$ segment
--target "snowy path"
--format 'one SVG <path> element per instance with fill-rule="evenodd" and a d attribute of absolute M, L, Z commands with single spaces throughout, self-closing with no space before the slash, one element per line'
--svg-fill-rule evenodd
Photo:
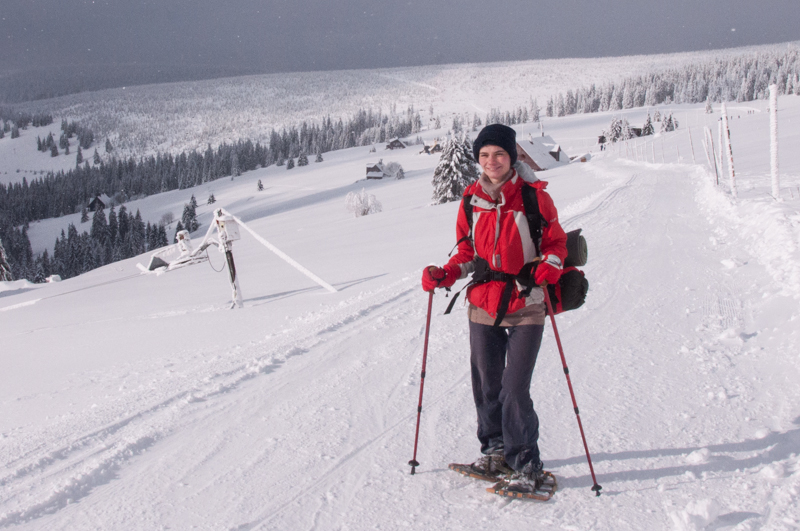
<path fill-rule="evenodd" d="M 534 376 L 533 397 L 541 419 L 543 460 L 558 476 L 561 490 L 548 505 L 510 501 L 484 493 L 484 485 L 447 471 L 448 462 L 473 460 L 477 453 L 469 380 L 466 316 L 460 303 L 452 316 L 440 315 L 449 300 L 436 294 L 421 431 L 418 474 L 410 477 L 407 463 L 412 453 L 426 302 L 414 271 L 305 314 L 300 319 L 274 324 L 265 338 L 224 349 L 171 353 L 176 369 L 130 365 L 134 386 L 95 411 L 45 426 L 18 444 L 5 444 L 0 480 L 0 527 L 35 529 L 483 529 L 488 521 L 504 530 L 538 524 L 559 529 L 662 529 L 677 526 L 714 529 L 780 528 L 790 516 L 798 523 L 800 427 L 785 405 L 799 403 L 797 363 L 783 357 L 798 344 L 770 343 L 763 294 L 772 284 L 770 273 L 745 252 L 749 242 L 712 224 L 696 200 L 703 175 L 690 166 L 633 164 L 623 161 L 598 161 L 596 168 L 617 183 L 561 219 L 567 229 L 582 227 L 590 245 L 590 295 L 584 308 L 557 318 L 603 497 L 594 498 L 581 442 L 551 331 L 547 332 Z"/>

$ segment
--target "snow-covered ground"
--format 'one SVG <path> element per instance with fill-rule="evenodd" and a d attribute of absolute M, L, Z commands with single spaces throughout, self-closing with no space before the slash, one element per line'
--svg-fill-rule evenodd
<path fill-rule="evenodd" d="M 424 265 L 444 262 L 453 243 L 457 203 L 430 206 L 430 180 L 437 158 L 410 150 L 370 154 L 365 147 L 326 154 L 325 162 L 289 170 L 272 166 L 207 186 L 145 198 L 127 206 L 154 220 L 197 195 L 202 233 L 209 224 L 208 192 L 255 231 L 338 289 L 333 295 L 313 283 L 245 234 L 233 249 L 244 295 L 244 309 L 228 311 L 230 291 L 221 254 L 211 251 L 210 261 L 158 276 L 141 274 L 136 266 L 145 256 L 113 264 L 65 282 L 37 286 L 18 281 L 0 287 L 0 529 L 471 529 L 540 527 L 546 529 L 795 529 L 800 526 L 800 326 L 800 164 L 793 159 L 800 99 L 790 95 L 779 100 L 783 202 L 770 198 L 768 128 L 765 101 L 732 108 L 731 130 L 740 200 L 713 184 L 700 142 L 703 123 L 716 130 L 716 116 L 702 114 L 702 106 L 670 106 L 681 121 L 681 130 L 593 155 L 592 161 L 542 173 L 567 229 L 582 227 L 589 243 L 589 295 L 583 308 L 557 318 L 602 496 L 596 499 L 552 331 L 548 329 L 534 374 L 532 394 L 540 418 L 543 461 L 559 478 L 560 490 L 548 504 L 513 501 L 486 493 L 485 485 L 447 470 L 447 463 L 471 461 L 479 455 L 469 380 L 466 309 L 459 303 L 451 316 L 441 315 L 450 299 L 435 294 L 416 475 L 410 476 L 427 299 L 418 284 Z M 574 154 L 611 121 L 611 113 L 550 120 L 545 130 Z M 344 196 L 363 188 L 379 198 L 384 212 L 357 219 L 345 210 Z M 400 181 L 363 181 L 365 162 L 400 161 L 408 178 Z M 50 219 L 30 226 L 34 246 L 51 245 L 59 228 Z M 643 121 L 645 109 L 625 111 L 632 123 Z M 687 126 L 692 126 L 696 163 L 692 162 Z"/>

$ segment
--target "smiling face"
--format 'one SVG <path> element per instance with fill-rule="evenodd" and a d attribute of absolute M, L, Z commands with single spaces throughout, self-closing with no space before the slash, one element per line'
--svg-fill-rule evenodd
<path fill-rule="evenodd" d="M 502 182 L 510 172 L 511 166 L 511 158 L 508 152 L 498 146 L 490 145 L 486 145 L 480 148 L 478 162 L 491 182 L 496 183 Z"/>

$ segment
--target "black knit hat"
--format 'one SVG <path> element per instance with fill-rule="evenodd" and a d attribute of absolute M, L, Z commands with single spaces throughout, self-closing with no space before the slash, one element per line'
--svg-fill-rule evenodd
<path fill-rule="evenodd" d="M 511 165 L 513 166 L 517 160 L 516 138 L 516 134 L 515 130 L 507 126 L 500 124 L 493 124 L 485 127 L 481 130 L 473 144 L 473 153 L 476 161 L 479 161 L 479 153 L 481 148 L 487 145 L 492 145 L 500 147 L 506 151 L 511 156 Z"/>

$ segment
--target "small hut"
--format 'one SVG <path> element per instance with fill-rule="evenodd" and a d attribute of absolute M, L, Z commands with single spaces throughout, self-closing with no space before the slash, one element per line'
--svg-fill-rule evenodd
<path fill-rule="evenodd" d="M 534 171 L 543 171 L 570 163 L 570 159 L 558 143 L 548 135 L 537 137 L 531 135 L 528 140 L 518 143 L 524 150 L 534 161 Z"/>
<path fill-rule="evenodd" d="M 386 149 L 392 149 L 390 150 L 399 149 L 404 149 L 407 147 L 406 146 L 402 141 L 397 138 L 396 138 L 387 143 L 385 150 Z"/>
<path fill-rule="evenodd" d="M 105 209 L 107 205 L 111 203 L 111 198 L 105 194 L 95 195 L 95 198 L 88 203 L 87 208 L 90 212 L 94 212 L 99 209 Z"/>
<path fill-rule="evenodd" d="M 382 159 L 378 163 L 372 164 L 367 164 L 366 171 L 366 179 L 381 179 L 385 176 L 384 167 Z"/>

